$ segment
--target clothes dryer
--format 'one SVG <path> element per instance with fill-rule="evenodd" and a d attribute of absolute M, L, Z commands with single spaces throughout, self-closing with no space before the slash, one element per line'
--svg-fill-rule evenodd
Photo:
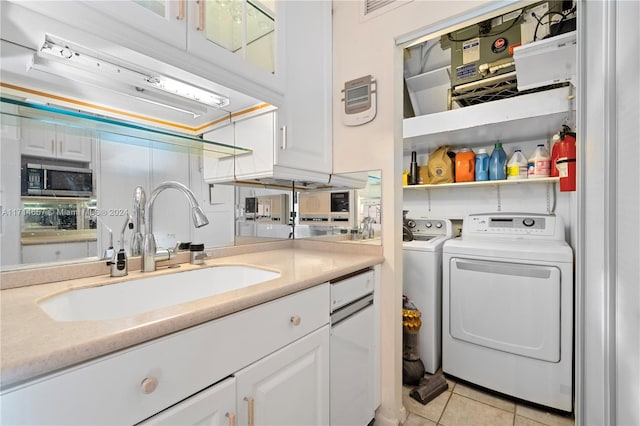
<path fill-rule="evenodd" d="M 462 237 L 446 241 L 443 248 L 443 371 L 466 381 L 528 401 L 566 411 L 572 411 L 573 391 L 573 251 L 566 242 L 563 222 L 560 217 L 542 214 L 496 213 L 470 215 L 463 220 Z"/>
<path fill-rule="evenodd" d="M 441 365 L 442 342 L 441 338 L 442 312 L 442 248 L 445 241 L 453 237 L 453 230 L 451 221 L 446 219 L 406 219 L 405 224 L 413 235 L 413 241 L 403 241 L 403 292 L 414 304 L 421 313 L 422 324 L 418 336 L 419 354 L 427 373 L 435 373 Z"/>

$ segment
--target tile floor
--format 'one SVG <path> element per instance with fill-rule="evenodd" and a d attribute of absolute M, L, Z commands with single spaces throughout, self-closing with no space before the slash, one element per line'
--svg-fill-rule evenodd
<path fill-rule="evenodd" d="M 412 386 L 403 386 L 403 403 L 407 410 L 409 416 L 403 426 L 433 426 L 437 425 L 452 426 L 537 426 L 543 425 L 552 426 L 574 426 L 573 416 L 549 412 L 537 406 L 531 406 L 519 401 L 509 399 L 467 384 L 458 383 L 447 377 L 449 388 L 427 404 L 423 405 L 409 396 Z"/>

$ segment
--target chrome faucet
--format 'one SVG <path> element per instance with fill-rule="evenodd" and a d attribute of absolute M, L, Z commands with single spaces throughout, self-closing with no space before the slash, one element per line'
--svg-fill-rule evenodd
<path fill-rule="evenodd" d="M 361 232 L 363 240 L 364 239 L 370 239 L 374 237 L 374 231 L 373 227 L 374 219 L 368 216 L 362 219 L 362 228 Z"/>
<path fill-rule="evenodd" d="M 153 190 L 144 207 L 144 218 L 145 232 L 142 250 L 142 272 L 150 272 L 156 270 L 156 261 L 170 259 L 169 251 L 165 251 L 161 253 L 157 253 L 157 247 L 155 238 L 152 232 L 152 211 L 154 202 L 159 193 L 170 188 L 176 189 L 183 193 L 187 198 L 191 206 L 193 223 L 196 228 L 207 225 L 209 222 L 206 216 L 200 207 L 194 194 L 189 188 L 179 182 L 171 181 L 167 181 L 162 183 Z"/>

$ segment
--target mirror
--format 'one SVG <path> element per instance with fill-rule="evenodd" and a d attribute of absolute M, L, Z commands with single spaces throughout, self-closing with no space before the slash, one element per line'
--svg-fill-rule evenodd
<path fill-rule="evenodd" d="M 235 226 L 236 232 L 235 245 L 268 241 L 276 239 L 293 238 L 297 239 L 308 238 L 325 241 L 376 244 L 381 244 L 380 234 L 381 228 L 381 170 L 349 173 L 332 176 L 333 181 L 359 181 L 364 186 L 360 189 L 336 188 L 322 190 L 308 189 L 294 182 L 291 189 L 237 186 L 235 190 L 236 207 Z"/>
<path fill-rule="evenodd" d="M 132 232 L 124 227 L 129 213 L 133 213 L 133 195 L 138 184 L 143 187 L 148 198 L 159 183 L 169 180 L 181 182 L 192 188 L 211 225 L 196 229 L 192 224 L 189 204 L 181 192 L 168 190 L 159 194 L 153 205 L 153 231 L 160 247 L 173 247 L 178 241 L 203 243 L 209 248 L 293 238 L 312 238 L 327 241 L 356 241 L 380 244 L 380 171 L 365 172 L 367 187 L 358 190 L 338 189 L 324 191 L 303 189 L 303 185 L 275 189 L 262 186 L 251 187 L 205 183 L 202 172 L 203 149 L 201 145 L 177 145 L 151 136 L 130 136 L 96 129 L 90 130 L 26 116 L 19 106 L 3 104 L 0 153 L 1 170 L 0 177 L 1 236 L 1 270 L 54 262 L 75 262 L 102 258 L 111 245 L 117 249 L 123 244 L 129 253 Z M 26 184 L 23 170 L 31 163 L 61 168 L 69 167 L 90 169 L 94 192 L 88 197 L 46 197 L 21 194 Z M 85 161 L 69 161 L 69 155 L 56 157 L 59 144 L 50 142 L 62 141 L 77 155 L 88 155 Z M 32 145 L 54 150 L 36 155 L 27 149 Z M 314 198 L 325 200 L 325 210 L 313 210 Z M 349 178 L 350 173 L 332 179 Z"/>

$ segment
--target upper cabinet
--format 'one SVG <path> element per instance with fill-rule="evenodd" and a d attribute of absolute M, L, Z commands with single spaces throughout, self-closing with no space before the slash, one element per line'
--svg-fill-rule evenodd
<path fill-rule="evenodd" d="M 78 129 L 73 130 L 60 126 L 42 123 L 34 123 L 31 119 L 27 125 L 23 125 L 21 129 L 21 154 L 26 155 L 74 161 L 91 162 L 92 148 L 94 137 L 87 131 Z"/>
<path fill-rule="evenodd" d="M 250 146 L 254 151 L 253 156 L 244 153 L 244 158 L 257 158 L 255 152 L 265 151 L 258 168 L 242 170 L 242 174 L 293 179 L 328 182 L 332 167 L 332 7 L 330 1 L 317 1 L 182 0 L 178 1 L 134 1 L 30 2 L 9 2 L 6 31 L 13 43 L 24 43 L 20 28 L 30 24 L 34 29 L 27 42 L 38 49 L 47 35 L 71 40 L 91 50 L 179 80 L 186 76 L 195 77 L 187 82 L 204 87 L 215 84 L 215 92 L 236 92 L 260 101 L 278 109 L 269 130 L 258 138 L 242 140 L 236 135 L 233 145 L 239 147 Z M 234 106 L 230 95 L 231 104 L 221 109 L 239 120 L 255 109 L 257 104 Z M 213 120 L 202 125 L 188 127 L 197 134 L 206 133 L 216 125 Z M 140 91 L 130 95 L 131 102 L 155 89 L 142 82 Z M 174 101 L 177 110 L 197 115 L 197 111 L 182 107 L 186 100 Z M 101 90 L 107 90 L 111 81 L 100 81 L 96 87 Z M 127 118 L 141 113 L 137 111 L 127 111 Z M 155 98 L 147 106 L 158 107 L 159 103 Z M 270 164 L 267 171 L 261 166 L 268 158 Z M 123 98 L 112 98 L 109 107 Z M 95 88 L 82 94 L 94 96 Z M 74 89 L 73 81 L 62 88 Z M 120 108 L 134 108 L 130 102 Z"/>
<path fill-rule="evenodd" d="M 181 0 L 147 1 L 126 0 L 115 3 L 103 1 L 86 1 L 86 5 L 95 10 L 112 17 L 132 28 L 167 44 L 209 61 L 213 61 L 228 69 L 237 70 L 246 76 L 263 84 L 279 86 L 281 68 L 276 66 L 276 50 L 276 43 L 282 43 L 281 37 L 276 37 L 278 20 L 275 1 L 223 0 Z M 277 8 L 283 7 L 279 1 Z"/>
<path fill-rule="evenodd" d="M 332 52 L 332 38 L 331 1 L 286 1 L 284 24 L 286 54 L 284 70 L 286 79 L 284 104 L 278 114 L 279 145 L 276 151 L 277 164 L 317 172 L 332 173 Z"/>

